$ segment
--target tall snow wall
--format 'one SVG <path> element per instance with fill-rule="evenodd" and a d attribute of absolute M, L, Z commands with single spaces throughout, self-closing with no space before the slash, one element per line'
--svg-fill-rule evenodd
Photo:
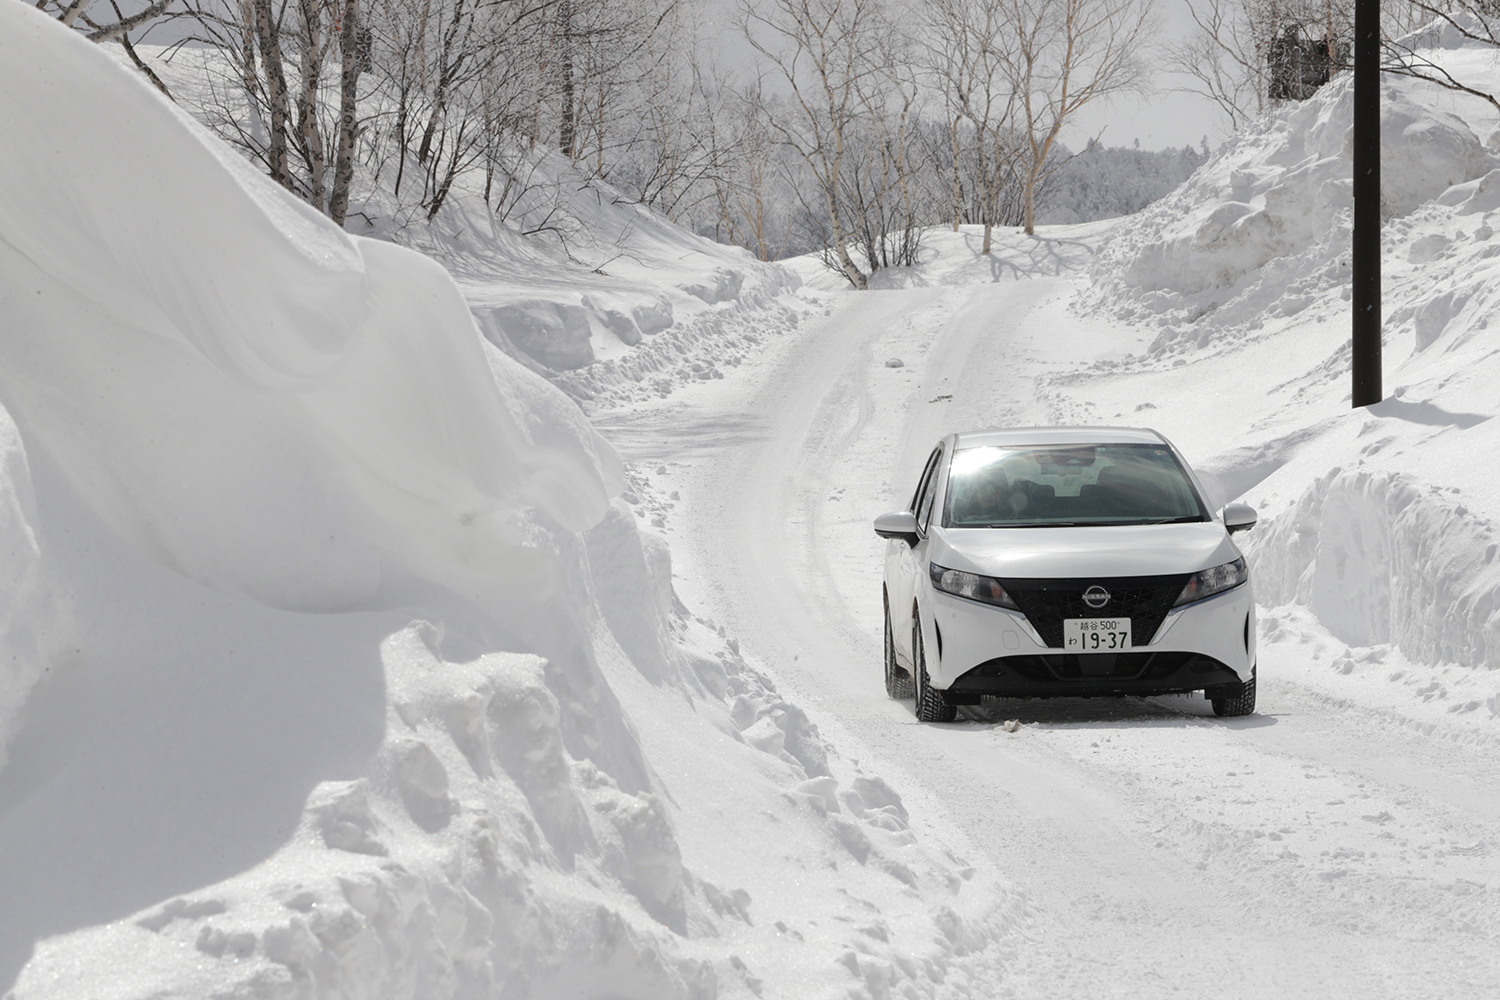
<path fill-rule="evenodd" d="M 482 341 L 463 297 L 440 266 L 394 245 L 350 237 L 258 174 L 108 55 L 24 4 L 0 10 L 0 446 L 0 748 L 0 993 L 61 995 L 551 995 L 613 981 L 622 996 L 698 996 L 711 989 L 712 970 L 663 944 L 685 921 L 685 875 L 646 761 L 597 663 L 596 589 L 663 587 L 643 562 L 590 578 L 585 537 L 629 548 L 633 519 L 598 528 L 622 479 L 618 458 L 565 395 Z M 661 618 L 635 624 L 664 643 Z M 446 623 L 412 622 L 413 606 Z M 682 682 L 658 663 L 658 682 Z M 137 922 L 110 923 L 156 905 Z"/>

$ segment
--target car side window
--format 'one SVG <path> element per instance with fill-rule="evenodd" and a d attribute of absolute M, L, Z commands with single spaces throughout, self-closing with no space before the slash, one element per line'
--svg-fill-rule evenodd
<path fill-rule="evenodd" d="M 924 530 L 929 523 L 930 516 L 937 490 L 937 471 L 940 465 L 942 449 L 938 448 L 929 461 L 929 465 L 915 513 L 918 526 Z"/>
<path fill-rule="evenodd" d="M 932 453 L 925 466 L 909 508 L 914 514 L 918 512 L 924 499 L 940 453 L 940 448 Z"/>

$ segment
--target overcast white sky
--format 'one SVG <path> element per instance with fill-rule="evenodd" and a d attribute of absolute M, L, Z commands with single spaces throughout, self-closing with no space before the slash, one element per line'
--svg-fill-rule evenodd
<path fill-rule="evenodd" d="M 1171 92 L 1180 82 L 1177 77 L 1163 72 L 1158 75 L 1155 94 L 1141 99 L 1129 97 L 1085 107 L 1073 128 L 1066 133 L 1063 140 L 1075 149 L 1083 145 L 1089 137 L 1102 136 L 1102 141 L 1108 146 L 1130 146 L 1138 139 L 1143 149 L 1179 148 L 1187 144 L 1196 148 L 1206 134 L 1212 149 L 1224 136 L 1225 123 L 1213 103 L 1195 95 Z M 707 33 L 717 32 L 721 57 L 729 64 L 751 62 L 752 51 L 730 26 L 738 0 L 704 0 Z M 1187 0 L 1157 0 L 1163 38 L 1184 36 L 1192 26 Z"/>

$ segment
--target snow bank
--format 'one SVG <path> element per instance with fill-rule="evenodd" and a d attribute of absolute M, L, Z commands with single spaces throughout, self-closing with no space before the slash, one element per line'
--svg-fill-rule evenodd
<path fill-rule="evenodd" d="M 726 994 L 930 996 L 984 964 L 1002 968 L 1020 906 L 911 830 L 899 794 L 824 743 L 816 725 L 723 635 L 675 601 L 666 543 L 642 532 L 617 493 L 624 470 L 571 398 L 480 334 L 470 304 L 442 266 L 406 248 L 346 235 L 258 177 L 123 66 L 27 5 L 1 5 L 0 135 L 0 619 L 0 931 L 0 993 L 16 997 L 705 997 Z M 679 282 L 710 330 L 770 304 L 772 286 L 684 265 Z"/>
<path fill-rule="evenodd" d="M 1352 201 L 1351 123 L 1352 82 L 1343 76 L 1305 102 L 1289 103 L 1231 139 L 1179 189 L 1122 225 L 1092 268 L 1094 286 L 1085 304 L 1133 322 L 1155 322 L 1170 328 L 1153 347 L 1157 349 L 1184 337 L 1207 338 L 1213 330 L 1295 316 L 1329 293 L 1347 287 Z M 1381 94 L 1382 213 L 1387 220 L 1402 219 L 1455 186 L 1482 179 L 1500 164 L 1463 119 L 1413 98 L 1410 82 L 1387 80 Z"/>
<path fill-rule="evenodd" d="M 602 181 L 576 182 L 572 163 L 548 156 L 539 175 L 554 178 L 523 205 L 511 222 L 525 228 L 528 219 L 547 219 L 542 232 L 522 238 L 510 224 L 497 224 L 476 192 L 460 192 L 449 210 L 425 231 L 408 230 L 397 237 L 428 252 L 454 270 L 487 339 L 514 357 L 537 366 L 577 398 L 659 396 L 662 384 L 631 391 L 648 373 L 658 379 L 680 374 L 700 355 L 714 356 L 725 333 L 785 326 L 783 294 L 797 288 L 797 278 L 781 265 L 760 262 L 742 248 L 715 243 L 679 229 L 644 206 L 627 202 Z"/>
<path fill-rule="evenodd" d="M 53 87 L 39 83 L 44 67 L 82 55 L 38 19 L 19 19 L 6 34 L 5 64 L 29 117 L 12 110 L 7 132 L 19 138 L 0 162 L 0 185 L 39 196 L 7 198 L 0 212 L 5 274 L 13 292 L 4 306 L 7 361 L 0 379 L 20 418 L 116 530 L 195 580 L 236 588 L 278 607 L 317 609 L 357 606 L 381 589 L 383 558 L 413 564 L 437 548 L 456 566 L 475 548 L 515 541 L 505 519 L 533 505 L 575 530 L 598 520 L 619 479 L 611 450 L 579 419 L 571 437 L 537 445 L 497 392 L 461 301 L 445 271 L 416 254 L 374 241 L 355 241 L 275 188 L 165 102 L 99 98 L 136 82 L 108 59 L 89 58 L 82 71 Z M 508 388 L 545 398 L 546 386 L 517 372 Z M 48 391 L 58 381 L 74 387 L 67 395 Z M 94 142 L 114 151 L 102 164 Z"/>
<path fill-rule="evenodd" d="M 1474 667 L 1500 663 L 1500 577 L 1493 523 L 1472 515 L 1464 505 L 1446 503 L 1405 475 L 1382 471 L 1333 469 L 1314 482 L 1301 496 L 1292 512 L 1282 515 L 1254 542 L 1259 598 L 1271 607 L 1296 602 L 1312 611 L 1332 635 L 1351 646 L 1395 645 L 1412 661 Z"/>
<path fill-rule="evenodd" d="M 785 266 L 759 262 L 741 248 L 716 244 L 675 227 L 642 206 L 611 199 L 608 185 L 595 181 L 590 187 L 560 186 L 555 193 L 575 231 L 560 239 L 547 234 L 522 240 L 474 211 L 474 198 L 460 198 L 452 213 L 466 219 L 467 240 L 436 239 L 428 249 L 455 270 L 484 337 L 498 348 L 542 374 L 592 410 L 669 394 L 676 388 L 733 367 L 767 337 L 795 327 L 804 305 L 789 295 L 801 282 Z"/>
<path fill-rule="evenodd" d="M 459 174 L 436 219 L 395 197 L 386 178 L 352 192 L 348 230 L 415 249 L 443 264 L 458 282 L 487 341 L 593 408 L 672 392 L 673 388 L 706 377 L 703 372 L 737 364 L 747 339 L 787 330 L 796 320 L 796 304 L 784 299 L 798 284 L 795 274 L 779 264 L 760 262 L 742 248 L 720 244 L 685 231 L 645 206 L 635 204 L 558 153 L 528 150 L 503 220 L 487 206 L 483 177 Z M 204 122 L 223 123 L 226 106 L 238 106 L 239 81 L 213 48 L 138 45 L 184 108 Z M 234 156 L 221 148 L 213 156 Z"/>

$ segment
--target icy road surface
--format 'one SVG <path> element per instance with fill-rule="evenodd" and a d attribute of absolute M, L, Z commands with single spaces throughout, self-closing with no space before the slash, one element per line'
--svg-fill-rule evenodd
<path fill-rule="evenodd" d="M 1145 341 L 1067 312 L 1066 302 L 1081 284 L 1076 268 L 1107 227 L 1078 228 L 1078 240 L 1001 243 L 992 281 L 974 283 L 975 269 L 925 277 L 932 285 L 860 294 L 803 290 L 818 310 L 753 363 L 658 404 L 598 415 L 596 422 L 624 453 L 681 495 L 666 525 L 677 560 L 678 586 L 690 606 L 718 620 L 773 672 L 843 754 L 865 760 L 900 788 L 917 828 L 986 864 L 1023 893 L 1037 916 L 1007 981 L 985 986 L 991 996 L 1140 997 L 1182 993 L 1219 997 L 1496 997 L 1500 988 L 1500 753 L 1494 742 L 1427 733 L 1399 714 L 1338 699 L 1289 679 L 1302 660 L 1342 649 L 1299 608 L 1261 610 L 1274 625 L 1261 641 L 1259 714 L 1242 720 L 1217 720 L 1202 697 L 988 702 L 948 726 L 918 724 L 908 703 L 887 700 L 881 685 L 880 563 L 883 543 L 869 529 L 874 515 L 905 506 L 928 450 L 949 429 L 1100 419 L 1085 403 L 1047 386 L 1046 375 L 1143 348 Z M 1156 399 L 1152 410 L 1117 420 L 1164 430 L 1212 418 L 1190 401 Z M 1238 444 L 1227 420 L 1222 448 Z"/>

